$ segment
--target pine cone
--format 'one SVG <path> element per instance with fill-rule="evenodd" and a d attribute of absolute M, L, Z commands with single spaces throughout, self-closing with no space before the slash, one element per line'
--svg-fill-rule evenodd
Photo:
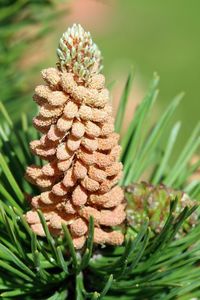
<path fill-rule="evenodd" d="M 128 200 L 127 216 L 128 222 L 133 226 L 136 231 L 138 231 L 145 218 L 149 218 L 149 225 L 153 233 L 160 233 L 167 219 L 169 212 L 170 206 L 170 202 L 177 197 L 178 201 L 176 209 L 174 213 L 177 217 L 178 215 L 185 206 L 192 207 L 196 204 L 196 201 L 190 199 L 188 195 L 181 191 L 174 190 L 163 185 L 157 185 L 155 186 L 145 182 L 135 183 L 125 188 Z M 184 223 L 182 227 L 179 231 L 179 235 L 184 235 L 189 229 L 197 224 L 198 215 L 195 211 Z"/>
<path fill-rule="evenodd" d="M 72 236 L 75 248 L 79 249 L 83 247 L 88 233 L 88 223 L 90 216 L 93 216 L 95 225 L 94 234 L 94 242 L 98 244 L 108 243 L 114 245 L 122 244 L 124 238 L 121 232 L 112 230 L 111 227 L 120 225 L 126 217 L 125 210 L 125 203 L 123 190 L 117 184 L 122 174 L 122 164 L 118 162 L 120 151 L 118 143 L 119 136 L 114 131 L 114 121 L 112 117 L 112 109 L 109 103 L 109 94 L 105 86 L 105 80 L 103 74 L 98 74 L 100 66 L 92 67 L 92 63 L 85 65 L 82 56 L 79 62 L 82 66 L 76 66 L 76 70 L 84 70 L 80 72 L 73 72 L 79 52 L 79 44 L 81 43 L 81 53 L 85 46 L 83 29 L 78 26 L 74 25 L 65 36 L 70 36 L 70 43 L 66 44 L 68 56 L 67 64 L 59 63 L 56 68 L 50 68 L 42 71 L 42 76 L 47 85 L 37 85 L 33 98 L 39 106 L 39 114 L 32 120 L 36 129 L 43 134 L 41 138 L 30 143 L 31 152 L 48 162 L 42 167 L 33 165 L 28 167 L 26 171 L 27 180 L 41 189 L 41 194 L 32 198 L 31 203 L 32 209 L 26 215 L 26 219 L 35 233 L 41 236 L 45 234 L 36 210 L 40 209 L 43 213 L 50 231 L 54 235 L 62 235 L 62 222 L 68 226 Z M 70 51 L 77 54 L 69 61 Z M 91 51 L 92 45 L 90 41 L 86 50 Z M 96 58 L 93 64 L 99 64 L 101 60 Z M 88 33 L 86 36 L 88 44 Z"/>

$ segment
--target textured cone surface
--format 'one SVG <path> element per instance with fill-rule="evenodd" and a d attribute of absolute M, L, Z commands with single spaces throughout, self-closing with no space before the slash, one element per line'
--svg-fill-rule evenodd
<path fill-rule="evenodd" d="M 128 222 L 138 231 L 145 218 L 149 217 L 149 225 L 153 233 L 159 233 L 162 229 L 167 219 L 169 212 L 170 206 L 170 202 L 177 197 L 178 201 L 177 206 L 175 211 L 175 215 L 178 216 L 184 207 L 193 207 L 196 203 L 196 201 L 190 199 L 188 195 L 181 191 L 177 191 L 167 187 L 163 185 L 154 186 L 145 182 L 140 183 L 135 183 L 131 185 L 126 188 L 126 196 L 129 201 L 128 202 L 127 214 Z M 179 230 L 179 234 L 184 235 L 189 229 L 197 224 L 197 219 L 198 217 L 195 211 L 184 223 L 182 229 Z"/>
<path fill-rule="evenodd" d="M 96 44 L 92 40 L 91 36 L 89 32 L 84 31 L 80 24 L 74 24 L 72 27 L 68 28 L 66 32 L 64 32 L 60 40 L 58 48 L 57 53 L 59 60 L 58 64 L 61 69 L 65 69 L 69 72 L 71 72 L 75 75 L 76 79 L 86 82 L 91 75 L 95 73 L 99 73 L 102 68 L 101 63 L 101 54 Z"/>
<path fill-rule="evenodd" d="M 26 214 L 26 218 L 32 229 L 36 234 L 44 236 L 45 234 L 36 210 L 40 209 L 43 213 L 51 233 L 58 235 L 62 233 L 62 222 L 68 226 L 72 236 L 75 247 L 79 249 L 83 247 L 88 233 L 88 224 L 90 216 L 93 216 L 95 225 L 94 236 L 94 242 L 100 244 L 108 243 L 114 245 L 122 244 L 124 238 L 122 232 L 113 230 L 112 227 L 122 224 L 126 216 L 124 195 L 123 191 L 117 184 L 121 176 L 122 164 L 118 162 L 120 151 L 118 143 L 118 134 L 115 133 L 108 91 L 104 86 L 104 77 L 100 74 L 92 74 L 86 83 L 78 81 L 73 73 L 58 67 L 42 70 L 42 76 L 46 84 L 37 86 L 33 97 L 39 107 L 39 113 L 33 120 L 34 127 L 42 133 L 41 139 L 30 142 L 30 147 L 32 152 L 47 162 L 42 168 L 34 165 L 28 167 L 26 171 L 26 179 L 41 188 L 41 194 L 32 198 L 31 203 L 32 209 Z"/>

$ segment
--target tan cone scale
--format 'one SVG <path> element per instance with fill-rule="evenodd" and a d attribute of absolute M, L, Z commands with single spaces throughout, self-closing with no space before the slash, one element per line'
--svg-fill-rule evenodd
<path fill-rule="evenodd" d="M 123 190 L 117 184 L 122 174 L 122 165 L 119 161 L 120 147 L 118 143 L 119 136 L 114 131 L 114 121 L 112 115 L 112 109 L 109 103 L 109 94 L 105 86 L 105 80 L 103 75 L 98 73 L 100 68 L 95 65 L 98 60 L 93 59 L 93 64 L 88 65 L 81 62 L 79 57 L 80 66 L 76 66 L 76 73 L 73 66 L 78 58 L 79 46 L 82 37 L 82 48 L 86 47 L 84 32 L 80 25 L 75 25 L 67 32 L 73 44 L 72 48 L 65 42 L 68 48 L 72 52 L 73 46 L 76 50 L 76 55 L 64 65 L 58 64 L 57 68 L 49 68 L 42 71 L 42 76 L 46 84 L 37 86 L 33 98 L 39 106 L 39 113 L 33 120 L 34 127 L 43 134 L 41 138 L 30 143 L 31 152 L 48 162 L 42 167 L 32 165 L 27 168 L 26 173 L 27 180 L 41 189 L 41 194 L 31 199 L 31 210 L 26 214 L 26 218 L 32 229 L 37 235 L 44 236 L 44 232 L 36 209 L 40 209 L 43 213 L 50 231 L 54 236 L 62 233 L 62 223 L 66 224 L 70 230 L 75 248 L 80 250 L 84 245 L 88 232 L 88 224 L 90 216 L 94 217 L 95 226 L 94 233 L 94 242 L 98 244 L 105 244 L 118 245 L 123 243 L 124 237 L 120 231 L 111 228 L 122 224 L 126 217 L 125 210 L 125 203 Z"/>

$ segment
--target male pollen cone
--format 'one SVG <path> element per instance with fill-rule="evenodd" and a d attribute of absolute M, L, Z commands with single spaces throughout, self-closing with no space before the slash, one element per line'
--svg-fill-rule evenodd
<path fill-rule="evenodd" d="M 46 236 L 37 213 L 37 208 L 42 211 L 50 231 L 54 235 L 62 235 L 62 223 L 68 226 L 76 249 L 80 249 L 84 246 L 88 233 L 88 225 L 90 216 L 94 217 L 94 243 L 101 244 L 119 245 L 123 243 L 124 237 L 121 232 L 112 228 L 123 223 L 126 217 L 125 209 L 126 205 L 123 190 L 117 185 L 122 173 L 122 165 L 119 161 L 120 148 L 118 144 L 119 136 L 114 131 L 114 121 L 112 117 L 112 109 L 109 103 L 109 94 L 105 86 L 105 78 L 100 72 L 101 68 L 100 63 L 101 59 L 100 52 L 97 47 L 92 41 L 90 34 L 85 32 L 80 25 L 75 24 L 64 33 L 60 41 L 58 52 L 59 61 L 56 68 L 49 68 L 42 71 L 42 76 L 46 84 L 37 86 L 33 98 L 39 106 L 39 113 L 33 120 L 33 125 L 42 134 L 41 139 L 30 142 L 30 148 L 33 153 L 48 162 L 42 167 L 34 165 L 27 167 L 26 179 L 40 188 L 41 194 L 31 198 L 31 210 L 26 213 L 26 218 L 33 231 L 38 235 Z"/>

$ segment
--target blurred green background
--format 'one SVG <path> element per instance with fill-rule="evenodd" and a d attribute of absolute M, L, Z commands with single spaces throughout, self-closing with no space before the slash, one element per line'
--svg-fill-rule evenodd
<path fill-rule="evenodd" d="M 200 118 L 200 91 L 199 87 L 200 73 L 200 1 L 196 0 L 174 0 L 164 1 L 154 0 L 150 1 L 146 0 L 130 0 L 124 1 L 120 0 L 118 4 L 112 20 L 105 33 L 99 40 L 105 59 L 106 72 L 108 77 L 112 76 L 110 66 L 116 64 L 123 69 L 122 63 L 128 71 L 128 65 L 133 64 L 135 68 L 136 76 L 139 76 L 144 90 L 146 89 L 154 71 L 158 72 L 160 79 L 159 105 L 163 108 L 178 92 L 185 91 L 185 96 L 177 112 L 176 119 L 182 120 L 182 134 L 179 140 L 181 144 L 190 134 L 192 129 Z"/>
<path fill-rule="evenodd" d="M 132 65 L 135 71 L 135 80 L 133 86 L 133 98 L 130 104 L 130 113 L 127 117 L 127 122 L 140 98 L 144 95 L 154 71 L 158 73 L 161 79 L 160 84 L 160 91 L 156 114 L 158 114 L 176 94 L 184 90 L 185 96 L 177 112 L 176 118 L 184 123 L 179 145 L 189 136 L 192 129 L 200 118 L 200 91 L 199 87 L 200 71 L 200 0 L 171 0 L 167 1 L 151 0 L 80 0 L 62 1 L 0 0 L 0 36 L 1 40 L 0 53 L 1 68 L 0 69 L 1 99 L 6 105 L 13 116 L 17 121 L 20 112 L 25 112 L 30 115 L 34 114 L 35 107 L 31 99 L 31 95 L 36 84 L 42 82 L 39 72 L 40 68 L 54 65 L 56 61 L 55 51 L 60 36 L 65 29 L 74 22 L 81 23 L 85 29 L 90 31 L 94 39 L 101 49 L 104 59 L 104 71 L 107 77 L 107 83 L 116 80 L 113 90 L 113 101 L 116 107 L 124 82 Z"/>

